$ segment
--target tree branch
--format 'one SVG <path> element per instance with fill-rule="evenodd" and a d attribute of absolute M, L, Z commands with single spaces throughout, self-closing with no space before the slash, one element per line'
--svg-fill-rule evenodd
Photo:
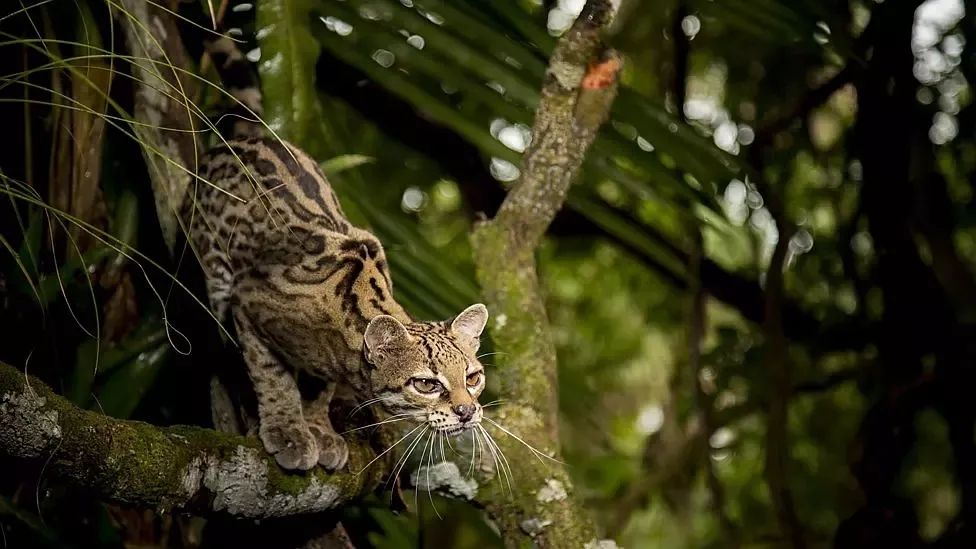
<path fill-rule="evenodd" d="M 833 94 L 848 84 L 852 83 L 865 69 L 864 57 L 881 27 L 876 18 L 871 18 L 867 26 L 855 40 L 853 44 L 852 52 L 846 65 L 834 75 L 814 89 L 810 90 L 798 99 L 793 106 L 780 116 L 760 123 L 756 129 L 754 141 L 750 148 L 761 149 L 771 144 L 776 135 L 791 128 L 795 123 L 808 117 L 810 113 L 828 101 Z"/>
<path fill-rule="evenodd" d="M 177 214 L 186 189 L 196 174 L 197 154 L 200 148 L 195 132 L 201 124 L 194 118 L 191 99 L 195 94 L 195 83 L 184 70 L 189 66 L 177 26 L 171 15 L 160 5 L 150 2 L 130 0 L 122 0 L 121 9 L 114 8 L 133 60 L 132 71 L 137 85 L 135 91 L 134 119 L 145 124 L 133 124 L 132 128 L 139 140 L 150 175 L 157 214 L 165 243 L 172 252 L 180 229 Z M 182 97 L 182 102 L 173 97 Z"/>
<path fill-rule="evenodd" d="M 494 219 L 477 224 L 472 235 L 476 268 L 487 298 L 496 306 L 496 321 L 492 333 L 501 347 L 547 362 L 542 368 L 517 368 L 513 359 L 505 360 L 503 376 L 514 384 L 506 387 L 506 394 L 522 394 L 527 397 L 525 403 L 544 411 L 545 426 L 555 435 L 555 393 L 551 377 L 555 377 L 555 352 L 548 334 L 526 338 L 526 334 L 537 334 L 546 322 L 544 309 L 537 292 L 538 283 L 533 255 L 541 237 L 563 204 L 570 185 L 599 126 L 606 117 L 616 90 L 616 78 L 621 62 L 614 52 L 605 49 L 601 62 L 590 63 L 600 52 L 599 30 L 609 17 L 609 1 L 589 1 L 577 22 L 561 39 L 553 54 L 533 129 L 532 143 L 523 158 L 521 178 L 506 198 Z M 527 340 L 534 348 L 530 354 L 519 347 Z M 516 285 L 507 285 L 501 278 L 515 276 Z M 543 403 L 535 398 L 545 394 Z M 507 338 L 513 345 L 503 345 Z M 531 324 L 519 326 L 521 320 Z"/>
<path fill-rule="evenodd" d="M 791 549 L 804 549 L 807 545 L 802 526 L 796 512 L 788 482 L 789 448 L 789 431 L 788 416 L 793 387 L 791 359 L 789 355 L 789 343 L 783 328 L 782 308 L 785 297 L 784 271 L 787 267 L 787 254 L 790 241 L 797 232 L 796 224 L 787 216 L 782 200 L 784 189 L 774 189 L 763 176 L 763 144 L 757 144 L 749 149 L 750 162 L 759 176 L 754 184 L 764 198 L 778 233 L 778 238 L 766 272 L 765 304 L 763 329 L 768 345 L 765 361 L 771 381 L 771 389 L 768 401 L 764 477 L 771 493 L 773 507 L 783 538 L 788 539 Z"/>
<path fill-rule="evenodd" d="M 368 474 L 358 475 L 347 471 L 359 471 L 373 456 L 372 450 L 361 441 L 350 441 L 350 467 L 345 472 L 329 475 L 317 469 L 305 475 L 288 474 L 279 469 L 257 439 L 219 433 L 208 429 L 184 426 L 160 428 L 139 422 L 121 420 L 78 408 L 55 393 L 41 381 L 0 362 L 0 454 L 27 460 L 48 461 L 47 470 L 104 500 L 135 506 L 164 510 L 181 509 L 200 514 L 216 513 L 249 518 L 270 518 L 332 509 L 375 485 L 377 480 Z"/>
<path fill-rule="evenodd" d="M 481 152 L 458 133 L 427 118 L 411 104 L 388 91 L 361 70 L 323 52 L 317 63 L 317 86 L 328 95 L 339 98 L 372 122 L 386 135 L 430 158 L 458 183 L 471 216 L 481 213 L 489 217 L 496 214 L 506 194 L 497 180 L 493 178 L 487 169 Z M 850 322 L 827 326 L 793 301 L 785 300 L 783 304 L 784 328 L 790 339 L 825 350 L 862 348 L 873 336 L 866 326 L 852 326 Z M 687 288 L 686 274 L 661 263 L 651 254 L 627 240 L 609 232 L 584 214 L 570 206 L 559 211 L 546 233 L 558 237 L 580 237 L 605 239 L 655 271 L 669 283 L 682 290 Z M 764 318 L 763 291 L 755 279 L 726 270 L 705 256 L 701 264 L 701 283 L 711 296 L 734 308 L 750 322 L 761 324 Z M 664 235 L 622 210 L 614 209 L 614 214 L 625 220 L 631 230 L 653 240 L 682 263 L 687 263 L 689 253 Z"/>
<path fill-rule="evenodd" d="M 794 396 L 814 394 L 832 390 L 846 383 L 861 380 L 867 377 L 876 365 L 860 366 L 831 373 L 822 378 L 812 379 L 796 384 L 791 391 Z M 716 428 L 731 425 L 753 414 L 769 408 L 769 400 L 768 396 L 750 398 L 743 403 L 735 405 L 716 411 L 714 419 Z"/>
<path fill-rule="evenodd" d="M 804 119 L 814 110 L 826 102 L 833 94 L 852 81 L 856 68 L 853 62 L 846 66 L 825 82 L 802 96 L 795 105 L 782 115 L 759 125 L 755 133 L 755 137 L 752 147 L 761 148 L 768 146 L 779 133 L 787 130 L 798 121 Z"/>
<path fill-rule="evenodd" d="M 599 32 L 611 9 L 609 2 L 588 2 L 577 22 L 559 42 L 551 58 L 532 131 L 532 142 L 523 159 L 521 180 L 507 196 L 492 223 L 498 228 L 519 239 L 516 248 L 534 250 L 543 234 L 563 204 L 571 182 L 581 166 L 585 153 L 606 117 L 616 91 L 616 77 L 621 65 L 619 57 L 611 50 L 600 51 Z M 604 56 L 598 62 L 590 63 L 597 54 Z"/>
<path fill-rule="evenodd" d="M 573 27 L 561 37 L 551 57 L 534 123 L 531 144 L 523 157 L 521 178 L 507 196 L 494 219 L 477 223 L 471 235 L 475 271 L 494 321 L 488 326 L 496 347 L 502 351 L 494 371 L 508 400 L 496 414 L 506 427 L 549 455 L 558 453 L 556 356 L 537 276 L 534 253 L 541 238 L 563 204 L 571 184 L 598 129 L 605 119 L 615 96 L 621 61 L 615 52 L 602 46 L 600 32 L 613 16 L 610 0 L 588 0 Z M 527 542 L 523 533 L 534 536 L 536 545 L 551 547 L 581 547 L 594 538 L 594 526 L 571 489 L 567 473 L 562 467 L 525 460 L 513 472 L 513 484 L 521 488 L 509 498 L 501 494 L 482 500 L 500 527 L 507 546 L 516 547 Z M 503 450 L 522 452 L 507 436 L 500 441 Z M 525 527 L 529 524 L 548 524 L 543 530 Z"/>
<path fill-rule="evenodd" d="M 375 486 L 375 478 L 347 473 L 328 475 L 317 469 L 305 474 L 282 473 L 256 440 L 194 427 L 159 428 L 136 422 L 119 420 L 76 408 L 38 381 L 0 364 L 0 453 L 21 459 L 48 460 L 48 469 L 74 487 L 85 489 L 104 499 L 129 505 L 258 518 L 276 517 L 331 509 Z M 496 321 L 491 329 L 497 345 L 508 353 L 498 371 L 514 404 L 501 407 L 496 417 L 528 442 L 554 456 L 556 404 L 555 387 L 555 351 L 546 324 L 544 305 L 539 295 L 533 253 L 539 239 L 562 204 L 566 192 L 615 95 L 620 59 L 600 44 L 600 29 L 611 17 L 610 1 L 588 1 L 582 15 L 554 52 L 537 115 L 534 145 L 526 156 L 522 179 L 494 221 L 478 225 L 472 237 L 477 252 L 479 274 Z M 504 493 L 501 481 L 483 485 L 477 498 L 497 521 L 508 546 L 522 544 L 528 535 L 548 547 L 583 547 L 594 538 L 594 527 L 575 497 L 566 470 L 539 460 L 521 464 L 511 472 L 518 494 Z M 436 463 L 435 470 L 447 471 L 438 482 L 441 489 L 470 499 L 479 488 L 476 483 L 451 487 L 458 468 Z M 361 469 L 373 454 L 366 444 L 352 440 L 349 472 Z M 146 28 L 138 22 L 153 21 L 154 14 L 141 13 L 128 22 L 130 34 Z M 193 157 L 192 150 L 165 149 L 176 166 Z M 511 438 L 502 438 L 498 446 L 510 456 L 520 451 Z M 172 189 L 157 188 L 155 193 L 162 205 Z M 389 467 L 374 466 L 374 475 L 389 471 Z M 172 21 L 157 13 L 160 24 Z M 147 110 L 140 116 L 152 120 Z"/>
<path fill-rule="evenodd" d="M 793 500 L 788 484 L 789 439 L 788 424 L 788 409 L 793 387 L 791 360 L 789 356 L 788 342 L 782 329 L 780 308 L 784 291 L 783 274 L 788 246 L 794 232 L 791 223 L 778 222 L 779 236 L 767 273 L 767 317 L 763 327 L 769 346 L 767 353 L 768 374 L 772 378 L 767 421 L 765 477 L 772 496 L 773 506 L 784 538 L 789 539 L 791 549 L 802 549 L 807 546 L 802 527 L 795 511 Z"/>
<path fill-rule="evenodd" d="M 686 422 L 690 427 L 690 437 L 696 437 L 698 429 L 694 426 L 699 423 L 705 442 L 703 465 L 711 501 L 711 507 L 722 533 L 725 546 L 730 548 L 739 547 L 738 532 L 725 510 L 725 492 L 711 459 L 708 441 L 716 430 L 713 399 L 708 396 L 702 381 L 702 348 L 707 322 L 707 291 L 702 282 L 702 265 L 704 258 L 704 244 L 701 228 L 696 220 L 688 223 L 687 231 L 692 241 L 687 265 L 688 275 L 689 310 L 687 323 L 688 369 L 690 388 L 698 421 Z M 688 3 L 682 0 L 678 4 L 672 17 L 671 34 L 674 45 L 674 75 L 672 85 L 677 116 L 682 122 L 686 122 L 684 107 L 687 96 L 687 85 L 691 48 L 691 43 L 682 26 L 685 18 L 690 14 Z"/>

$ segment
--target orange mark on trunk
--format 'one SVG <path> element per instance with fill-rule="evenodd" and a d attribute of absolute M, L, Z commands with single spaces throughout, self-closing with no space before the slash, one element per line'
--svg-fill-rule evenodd
<path fill-rule="evenodd" d="M 622 67 L 622 63 L 619 57 L 614 56 L 609 59 L 591 64 L 582 80 L 581 85 L 582 88 L 596 89 L 601 89 L 609 87 L 613 82 L 617 74 Z"/>

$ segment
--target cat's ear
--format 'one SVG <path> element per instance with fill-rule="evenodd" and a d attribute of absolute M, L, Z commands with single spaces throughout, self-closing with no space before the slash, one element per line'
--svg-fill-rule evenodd
<path fill-rule="evenodd" d="M 405 327 L 398 320 L 391 316 L 387 315 L 380 315 L 370 320 L 364 333 L 364 342 L 366 347 L 367 359 L 369 359 L 378 351 L 385 347 L 404 343 L 409 341 L 409 335 Z"/>
<path fill-rule="evenodd" d="M 467 339 L 477 342 L 486 325 L 488 318 L 488 312 L 486 306 L 479 303 L 470 306 L 463 311 L 454 318 L 451 324 L 451 329 L 456 333 Z"/>

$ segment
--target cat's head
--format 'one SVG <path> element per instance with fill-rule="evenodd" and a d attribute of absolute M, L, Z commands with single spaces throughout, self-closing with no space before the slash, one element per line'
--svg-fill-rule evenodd
<path fill-rule="evenodd" d="M 401 323 L 392 316 L 380 315 L 370 321 L 364 333 L 364 354 L 369 370 L 372 398 L 390 413 L 401 414 L 421 422 L 426 422 L 434 431 L 454 435 L 480 424 L 482 412 L 478 399 L 485 386 L 484 368 L 477 358 L 479 339 L 488 319 L 487 308 L 480 303 L 467 308 L 451 320 L 440 322 Z"/>

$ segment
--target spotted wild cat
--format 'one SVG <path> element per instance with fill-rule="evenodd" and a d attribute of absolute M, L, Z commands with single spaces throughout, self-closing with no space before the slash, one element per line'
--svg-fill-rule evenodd
<path fill-rule="evenodd" d="M 484 369 L 476 355 L 487 318 L 485 305 L 474 304 L 447 322 L 417 322 L 394 299 L 388 266 L 381 242 L 368 231 L 352 226 L 344 215 L 338 199 L 315 161 L 297 147 L 275 139 L 262 137 L 252 124 L 236 123 L 237 137 L 203 154 L 199 175 L 211 185 L 197 181 L 184 203 L 180 216 L 205 270 L 210 307 L 219 320 L 233 322 L 258 402 L 259 437 L 283 468 L 307 470 L 317 463 L 332 471 L 345 466 L 348 448 L 329 420 L 329 403 L 337 384 L 349 384 L 361 403 L 373 400 L 391 414 L 403 414 L 449 436 L 479 425 L 483 414 L 477 399 L 485 386 Z M 206 45 L 229 92 L 260 114 L 260 94 L 245 59 L 231 41 L 224 37 Z M 294 372 L 301 369 L 327 381 L 328 388 L 314 403 L 303 405 Z"/>

